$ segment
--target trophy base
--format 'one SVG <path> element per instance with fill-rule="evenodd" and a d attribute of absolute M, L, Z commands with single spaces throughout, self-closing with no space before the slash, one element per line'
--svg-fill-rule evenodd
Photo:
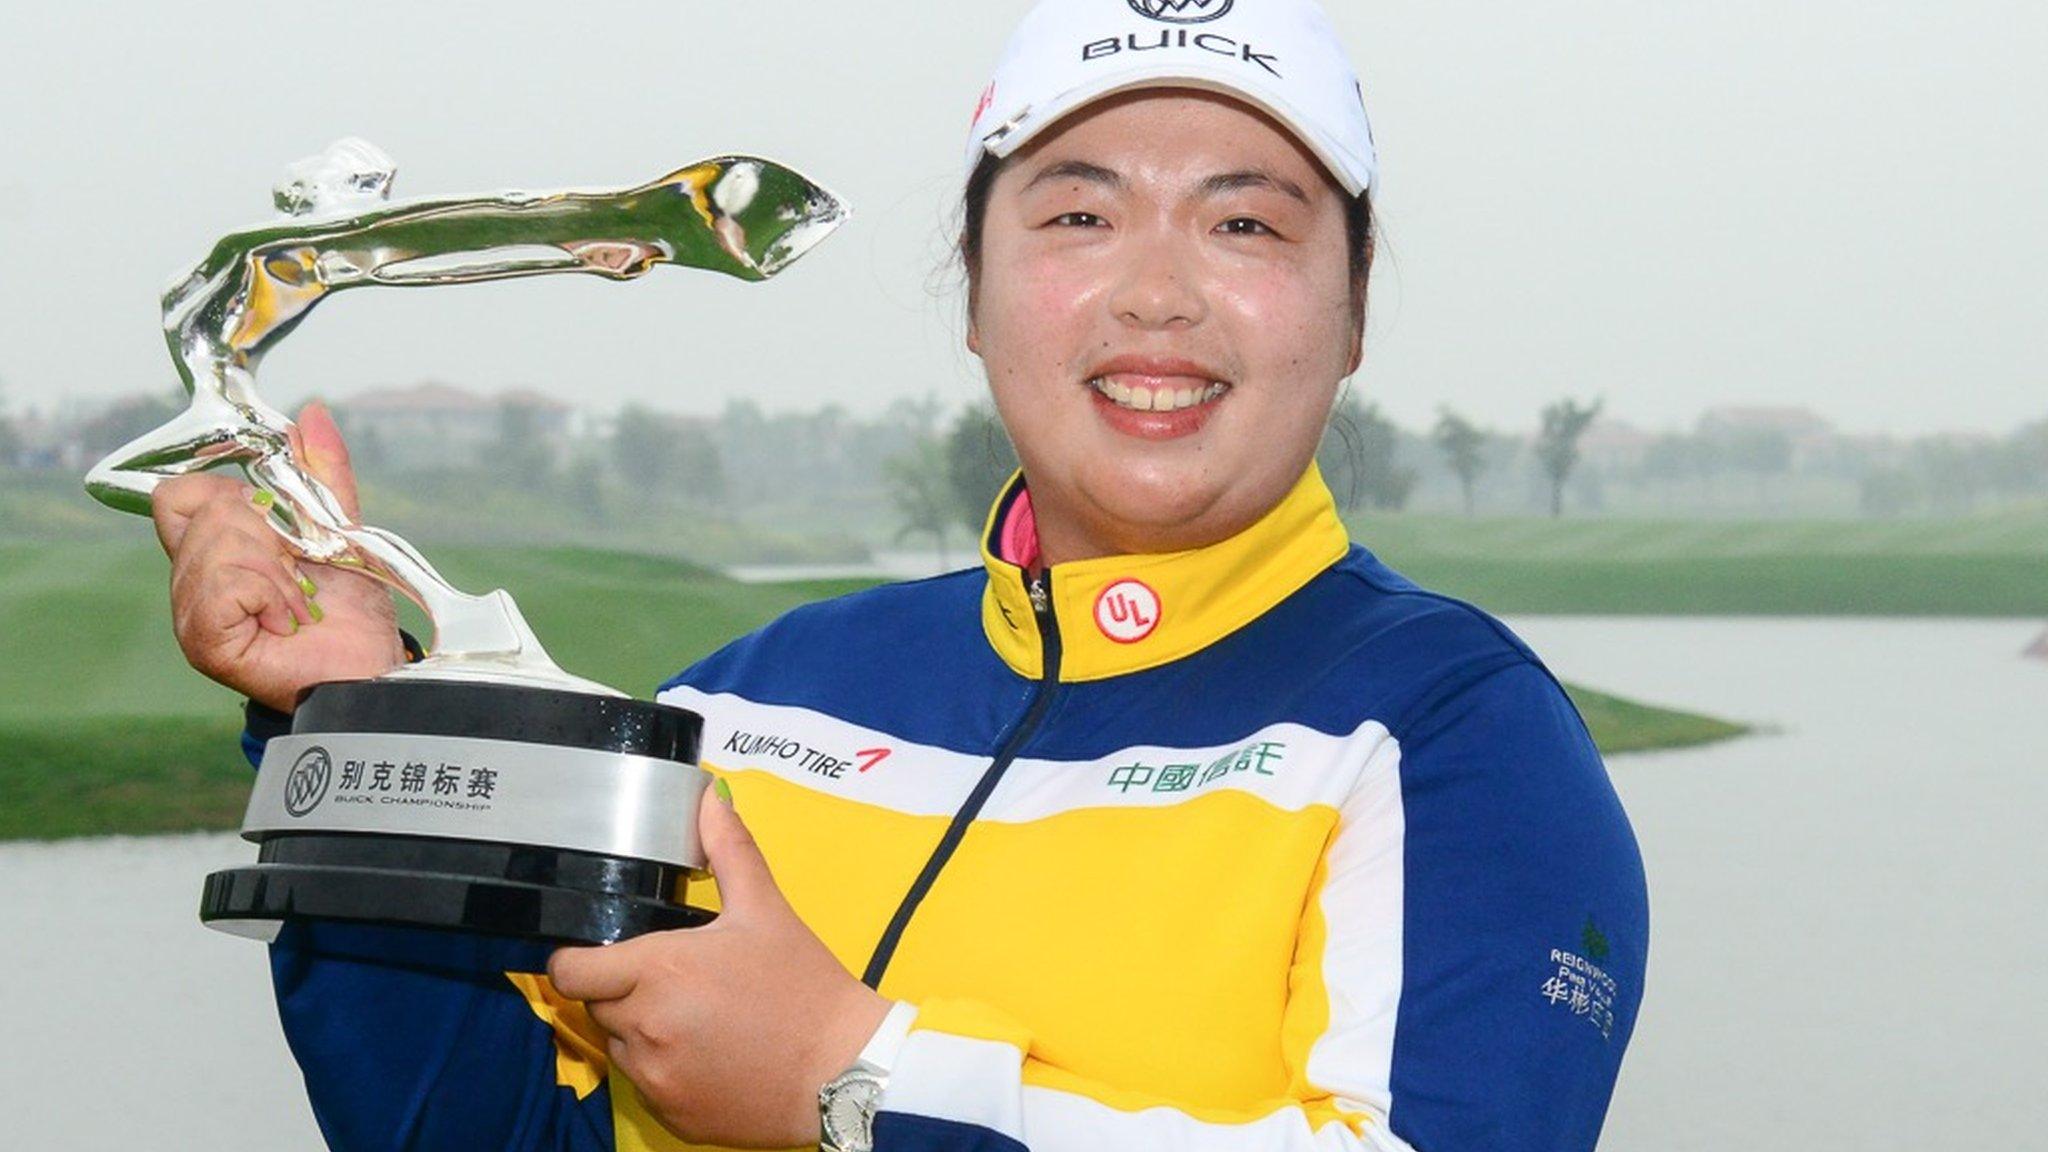
<path fill-rule="evenodd" d="M 264 842 L 258 864 L 215 872 L 205 879 L 199 918 L 210 928 L 263 941 L 274 940 L 286 920 L 311 920 L 458 931 L 552 942 L 603 944 L 650 932 L 701 926 L 716 914 L 672 901 L 667 894 L 681 894 L 687 881 L 686 870 L 649 862 L 533 847 L 354 834 L 276 836 Z"/>
<path fill-rule="evenodd" d="M 666 705 L 552 689 L 457 681 L 377 680 L 317 686 L 300 702 L 290 735 L 270 738 L 242 832 L 260 845 L 257 863 L 208 875 L 201 899 L 201 922 L 224 932 L 272 941 L 286 922 L 305 920 L 448 930 L 555 943 L 605 944 L 644 933 L 703 925 L 715 915 L 682 902 L 690 879 L 703 876 L 694 814 L 711 777 L 696 765 L 702 718 Z"/>

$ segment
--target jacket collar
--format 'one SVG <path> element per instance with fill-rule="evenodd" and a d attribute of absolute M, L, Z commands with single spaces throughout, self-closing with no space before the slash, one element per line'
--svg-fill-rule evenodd
<path fill-rule="evenodd" d="M 1176 553 L 1112 556 L 1054 565 L 1050 568 L 1048 607 L 1057 627 L 1060 681 L 1071 682 L 1098 680 L 1156 667 L 1198 652 L 1255 620 L 1342 558 L 1349 549 L 1349 537 L 1318 468 L 1313 463 L 1291 491 L 1260 520 L 1236 535 L 1211 545 Z M 1031 515 L 1022 473 L 1014 474 L 991 509 L 982 538 L 982 560 L 989 576 L 982 600 L 983 629 L 998 654 L 1018 675 L 1043 678 L 1048 637 L 1032 604 L 1027 571 L 1003 553 L 1004 536 L 1019 536 L 1017 518 Z"/>

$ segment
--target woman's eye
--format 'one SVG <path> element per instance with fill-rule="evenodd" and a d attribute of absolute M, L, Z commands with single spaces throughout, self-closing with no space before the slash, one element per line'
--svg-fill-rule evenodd
<path fill-rule="evenodd" d="M 1246 216 L 1227 220 L 1218 229 L 1228 234 L 1253 236 L 1274 234 L 1271 228 L 1261 221 Z"/>
<path fill-rule="evenodd" d="M 1103 223 L 1102 218 L 1091 213 L 1083 212 L 1068 212 L 1055 217 L 1052 224 L 1065 227 L 1096 227 Z"/>

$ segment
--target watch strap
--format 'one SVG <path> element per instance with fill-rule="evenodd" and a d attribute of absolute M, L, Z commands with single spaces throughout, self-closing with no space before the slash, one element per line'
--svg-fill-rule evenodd
<path fill-rule="evenodd" d="M 893 1066 L 917 1014 L 917 1005 L 899 1001 L 892 1005 L 888 1013 L 857 1058 L 856 1067 L 864 1066 L 880 1075 L 886 1076 Z"/>
<path fill-rule="evenodd" d="M 892 1067 L 917 1013 L 915 1005 L 896 1001 L 851 1066 L 820 1089 L 820 1148 L 825 1152 L 872 1152 L 871 1134 L 873 1121 Z M 857 1131 L 836 1130 L 832 1117 L 836 1106 L 840 1111 L 842 1125 L 847 1124 L 845 1109 L 858 1109 Z"/>

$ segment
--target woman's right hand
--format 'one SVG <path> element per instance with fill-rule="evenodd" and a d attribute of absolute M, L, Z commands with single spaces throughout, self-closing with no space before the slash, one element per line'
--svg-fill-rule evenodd
<path fill-rule="evenodd" d="M 407 661 L 390 588 L 357 570 L 300 562 L 269 524 L 254 487 L 228 475 L 195 474 L 163 481 L 153 495 L 153 516 L 160 541 L 171 560 L 171 601 L 174 632 L 187 661 L 201 673 L 274 709 L 293 712 L 301 690 L 321 682 L 374 678 Z M 292 447 L 299 464 L 332 491 L 352 520 L 359 520 L 358 493 L 345 444 L 326 406 L 314 402 L 301 411 Z"/>

